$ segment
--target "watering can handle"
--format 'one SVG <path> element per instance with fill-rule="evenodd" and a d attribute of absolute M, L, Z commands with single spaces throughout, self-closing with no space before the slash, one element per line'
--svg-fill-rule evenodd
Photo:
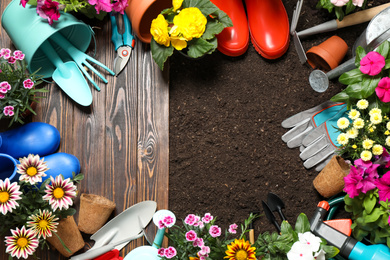
<path fill-rule="evenodd" d="M 45 54 L 47 57 L 53 64 L 57 68 L 61 66 L 61 59 L 58 54 L 53 47 L 49 41 L 50 40 L 46 40 L 41 44 L 40 48 Z"/>
<path fill-rule="evenodd" d="M 158 229 L 152 246 L 156 248 L 160 248 L 162 244 L 162 242 L 164 238 L 165 228 L 161 228 L 163 229 Z"/>

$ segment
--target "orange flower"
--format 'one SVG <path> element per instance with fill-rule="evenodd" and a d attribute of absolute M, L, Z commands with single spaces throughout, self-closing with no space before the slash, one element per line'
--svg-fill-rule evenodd
<path fill-rule="evenodd" d="M 235 241 L 231 243 L 231 244 L 227 246 L 228 250 L 225 251 L 226 256 L 223 258 L 227 258 L 230 260 L 256 260 L 255 252 L 256 248 L 251 246 L 250 242 L 243 239 L 237 240 L 236 238 Z"/>

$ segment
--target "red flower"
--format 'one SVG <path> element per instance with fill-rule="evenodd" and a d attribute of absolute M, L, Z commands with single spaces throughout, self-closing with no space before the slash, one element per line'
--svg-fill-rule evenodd
<path fill-rule="evenodd" d="M 51 0 L 38 0 L 37 3 L 37 13 L 43 18 L 48 19 L 50 26 L 53 22 L 53 20 L 58 20 L 60 16 L 59 9 L 59 3 Z"/>

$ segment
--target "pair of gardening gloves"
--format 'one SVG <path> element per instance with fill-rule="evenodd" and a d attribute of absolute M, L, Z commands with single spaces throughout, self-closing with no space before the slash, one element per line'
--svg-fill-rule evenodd
<path fill-rule="evenodd" d="M 303 166 L 308 169 L 315 167 L 316 171 L 321 171 L 330 160 L 340 146 L 337 141 L 337 138 L 339 134 L 337 130 L 337 122 L 339 118 L 346 116 L 347 108 L 346 104 L 327 101 L 317 106 L 299 113 L 288 118 L 282 122 L 282 128 L 291 129 L 282 136 L 282 140 L 286 143 L 289 148 L 300 148 L 300 158 L 304 161 Z"/>

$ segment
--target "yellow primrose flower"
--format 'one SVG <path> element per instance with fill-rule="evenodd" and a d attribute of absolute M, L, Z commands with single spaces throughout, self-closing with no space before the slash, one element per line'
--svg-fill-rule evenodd
<path fill-rule="evenodd" d="M 194 7 L 190 7 L 182 10 L 179 14 L 174 17 L 173 21 L 174 25 L 178 27 L 176 32 L 175 29 L 175 34 L 171 33 L 171 35 L 176 36 L 183 36 L 188 42 L 194 38 L 200 38 L 203 34 L 206 28 L 207 20 L 205 16 L 201 12 L 198 8 Z"/>
<path fill-rule="evenodd" d="M 385 141 L 387 146 L 390 146 L 390 136 L 388 137 L 387 137 Z"/>
<path fill-rule="evenodd" d="M 362 143 L 363 148 L 366 149 L 370 149 L 373 145 L 374 141 L 369 139 L 365 139 Z"/>
<path fill-rule="evenodd" d="M 354 139 L 358 136 L 359 132 L 356 128 L 353 127 L 351 128 L 347 131 L 347 134 L 350 139 Z"/>
<path fill-rule="evenodd" d="M 181 6 L 183 2 L 183 0 L 173 0 L 172 3 L 173 7 L 173 11 L 174 11 L 178 10 Z"/>
<path fill-rule="evenodd" d="M 353 147 L 351 148 L 356 149 L 357 147 L 357 145 L 355 144 L 351 146 Z"/>
<path fill-rule="evenodd" d="M 341 145 L 345 145 L 348 144 L 348 135 L 344 133 L 341 133 L 337 138 L 337 142 Z"/>
<path fill-rule="evenodd" d="M 370 116 L 370 121 L 374 124 L 380 124 L 382 121 L 382 115 L 380 113 L 376 113 Z"/>
<path fill-rule="evenodd" d="M 375 145 L 374 145 L 372 149 L 372 153 L 375 155 L 381 155 L 383 153 L 383 149 L 382 145 L 377 144 Z"/>
<path fill-rule="evenodd" d="M 358 109 L 363 110 L 367 108 L 369 104 L 367 100 L 363 99 L 362 99 L 358 101 L 357 104 Z"/>
<path fill-rule="evenodd" d="M 358 117 L 359 119 L 360 113 L 360 112 L 355 109 L 351 109 L 349 113 L 348 114 L 349 118 L 353 120 L 357 119 Z"/>
<path fill-rule="evenodd" d="M 390 123 L 389 121 L 386 125 L 386 127 L 389 131 L 390 129 Z"/>
<path fill-rule="evenodd" d="M 387 129 L 384 134 L 387 135 L 389 135 L 390 133 L 389 129 L 388 131 Z"/>
<path fill-rule="evenodd" d="M 369 115 L 371 116 L 375 114 L 381 114 L 382 110 L 381 112 L 381 109 L 378 108 L 374 108 L 370 110 Z"/>
<path fill-rule="evenodd" d="M 159 14 L 156 19 L 153 20 L 151 26 L 150 32 L 152 35 L 154 39 L 158 44 L 163 45 L 167 47 L 170 45 L 170 40 L 168 32 L 168 22 L 167 22 L 162 14 Z"/>
<path fill-rule="evenodd" d="M 367 161 L 371 160 L 372 156 L 372 153 L 370 151 L 364 150 L 361 154 L 360 156 L 363 161 Z"/>
<path fill-rule="evenodd" d="M 365 123 L 364 124 L 364 120 L 360 118 L 356 118 L 358 119 L 354 120 L 353 124 L 354 128 L 359 129 L 363 128 Z"/>
<path fill-rule="evenodd" d="M 341 117 L 343 118 L 339 118 L 337 122 L 337 126 L 341 129 L 346 129 L 349 125 L 349 120 L 345 117 Z"/>

